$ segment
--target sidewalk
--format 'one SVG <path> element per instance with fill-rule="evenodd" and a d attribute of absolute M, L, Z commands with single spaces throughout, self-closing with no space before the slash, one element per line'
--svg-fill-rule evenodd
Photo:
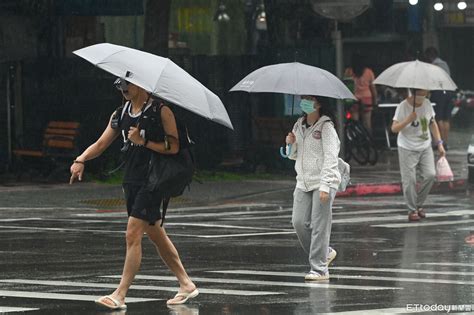
<path fill-rule="evenodd" d="M 263 194 L 277 195 L 280 191 L 285 196 L 294 189 L 295 183 L 294 175 L 289 174 L 280 179 L 240 180 L 242 181 L 230 180 L 206 181 L 202 184 L 193 181 L 191 189 L 182 196 L 175 201 L 184 204 L 204 204 L 250 198 Z M 386 149 L 379 152 L 379 160 L 377 164 L 361 166 L 351 160 L 351 183 L 345 192 L 337 194 L 341 197 L 351 196 L 386 195 L 401 194 L 401 188 L 398 155 L 397 149 Z M 453 140 L 447 153 L 448 160 L 455 176 L 454 182 L 448 183 L 436 183 L 432 191 L 436 193 L 447 193 L 465 190 L 467 185 L 467 148 L 470 138 L 470 133 L 466 132 L 461 133 L 453 131 L 451 135 Z M 18 183 L 11 179 L 6 182 L 0 177 L 0 192 L 19 191 L 48 190 L 48 188 L 72 189 L 83 190 L 88 194 L 91 189 L 91 195 L 93 190 L 110 191 L 109 197 L 121 195 L 120 185 L 107 185 L 92 183 L 77 184 L 70 186 L 66 184 Z"/>
<path fill-rule="evenodd" d="M 398 152 L 396 148 L 379 151 L 379 161 L 375 166 L 369 165 L 361 166 L 352 162 L 351 169 L 351 183 L 346 192 L 338 194 L 341 196 L 387 195 L 397 194 L 401 194 L 401 180 L 399 168 Z M 470 139 L 472 133 L 468 130 L 457 131 L 455 130 L 450 133 L 450 139 L 449 149 L 446 156 L 454 174 L 454 182 L 448 183 L 435 183 L 431 192 L 444 193 L 448 193 L 454 190 L 461 190 L 466 188 L 468 171 L 467 166 L 467 149 Z M 437 152 L 435 152 L 435 158 L 437 159 Z"/>

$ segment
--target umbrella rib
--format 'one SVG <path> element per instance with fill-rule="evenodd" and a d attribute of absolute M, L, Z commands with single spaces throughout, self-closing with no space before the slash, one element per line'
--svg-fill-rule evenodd
<path fill-rule="evenodd" d="M 100 64 L 104 64 L 106 59 L 110 58 L 110 57 L 122 52 L 126 50 L 124 49 L 120 49 L 122 50 L 119 50 L 109 55 L 105 58 L 96 64 L 97 67 Z"/>

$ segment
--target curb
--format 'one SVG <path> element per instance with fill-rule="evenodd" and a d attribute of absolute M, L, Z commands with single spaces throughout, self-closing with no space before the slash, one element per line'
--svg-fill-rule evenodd
<path fill-rule="evenodd" d="M 350 185 L 347 187 L 346 191 L 337 193 L 337 197 L 352 197 L 369 196 L 398 195 L 402 195 L 402 186 L 400 182 L 395 182 L 393 183 L 369 183 Z M 431 193 L 446 193 L 463 190 L 467 188 L 467 183 L 466 179 L 459 179 L 451 182 L 435 182 L 432 188 Z"/>

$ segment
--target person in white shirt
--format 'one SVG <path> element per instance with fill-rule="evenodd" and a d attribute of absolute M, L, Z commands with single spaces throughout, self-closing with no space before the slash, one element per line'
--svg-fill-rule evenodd
<path fill-rule="evenodd" d="M 392 132 L 398 133 L 397 141 L 400 167 L 404 197 L 409 211 L 408 216 L 408 221 L 418 221 L 426 216 L 423 205 L 430 191 L 435 179 L 435 168 L 433 151 L 431 145 L 431 133 L 433 134 L 440 156 L 444 156 L 445 152 L 437 124 L 435 120 L 435 113 L 427 97 L 429 91 L 423 90 L 415 90 L 408 97 L 397 106 L 391 128 Z M 419 191 L 416 190 L 416 175 L 417 167 L 420 171 L 422 182 Z"/>
<path fill-rule="evenodd" d="M 328 264 L 336 257 L 336 251 L 329 247 L 332 219 L 332 206 L 341 178 L 338 167 L 338 156 L 340 148 L 340 142 L 334 126 L 334 118 L 326 98 L 317 96 L 302 96 L 300 107 L 305 114 L 296 122 L 292 131 L 286 136 L 286 143 L 291 145 L 290 159 L 296 160 L 295 166 L 297 183 L 294 194 L 292 222 L 300 242 L 309 257 L 310 271 L 305 277 L 306 281 L 329 280 Z"/>

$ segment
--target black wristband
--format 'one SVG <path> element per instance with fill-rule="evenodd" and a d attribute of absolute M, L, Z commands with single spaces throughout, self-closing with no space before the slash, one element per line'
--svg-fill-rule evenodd
<path fill-rule="evenodd" d="M 73 163 L 85 164 L 84 161 L 74 160 Z"/>

